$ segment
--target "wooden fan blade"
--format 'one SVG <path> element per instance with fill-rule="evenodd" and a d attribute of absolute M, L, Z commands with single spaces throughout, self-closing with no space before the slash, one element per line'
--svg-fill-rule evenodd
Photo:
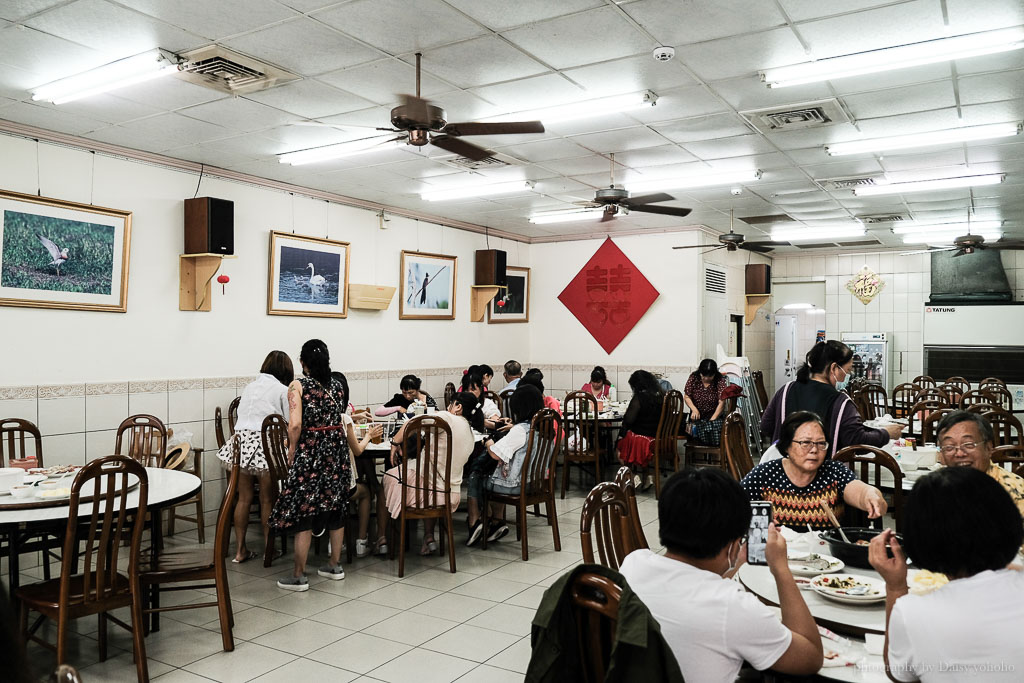
<path fill-rule="evenodd" d="M 773 250 L 774 246 L 767 246 L 766 244 L 754 242 L 746 242 L 739 245 L 739 248 L 758 253 L 767 253 Z"/>
<path fill-rule="evenodd" d="M 545 129 L 541 121 L 522 121 L 520 122 L 471 122 L 449 123 L 440 131 L 441 133 L 456 136 L 491 135 L 545 133 Z"/>
<path fill-rule="evenodd" d="M 405 108 L 405 116 L 414 123 L 428 128 L 430 124 L 430 115 L 428 107 L 428 101 L 422 98 L 412 95 L 402 94 L 402 101 Z"/>
<path fill-rule="evenodd" d="M 656 193 L 654 194 L 644 195 L 630 198 L 623 200 L 619 203 L 632 207 L 652 203 L 656 203 L 668 201 L 672 201 L 676 198 L 672 196 L 664 193 Z"/>
<path fill-rule="evenodd" d="M 618 208 L 614 205 L 606 205 L 603 212 L 600 222 L 605 222 L 610 221 L 615 219 L 618 212 Z"/>
<path fill-rule="evenodd" d="M 706 251 L 702 252 L 702 255 L 714 251 L 727 248 L 727 245 L 723 244 L 721 245 L 720 245 L 708 248 Z"/>
<path fill-rule="evenodd" d="M 666 207 L 662 206 L 642 205 L 636 206 L 628 205 L 632 211 L 642 212 L 680 217 L 685 217 L 691 213 L 692 209 L 688 208 Z"/>
<path fill-rule="evenodd" d="M 696 244 L 698 245 L 675 246 L 671 249 L 680 249 L 701 248 L 707 247 L 710 245 L 702 244 Z"/>
<path fill-rule="evenodd" d="M 488 158 L 492 156 L 493 152 L 455 137 L 444 135 L 437 135 L 430 140 L 432 144 L 463 157 L 476 161 L 480 161 Z"/>
<path fill-rule="evenodd" d="M 1001 241 L 986 245 L 986 248 L 1012 250 L 1024 250 L 1024 241 L 1018 240 L 999 240 Z"/>

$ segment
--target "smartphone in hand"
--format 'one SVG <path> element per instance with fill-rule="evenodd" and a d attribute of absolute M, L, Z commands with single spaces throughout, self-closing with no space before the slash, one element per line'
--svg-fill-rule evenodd
<path fill-rule="evenodd" d="M 772 504 L 764 501 L 754 501 L 750 503 L 752 515 L 747 535 L 747 563 L 754 565 L 767 565 L 765 553 L 768 528 L 772 520 Z"/>

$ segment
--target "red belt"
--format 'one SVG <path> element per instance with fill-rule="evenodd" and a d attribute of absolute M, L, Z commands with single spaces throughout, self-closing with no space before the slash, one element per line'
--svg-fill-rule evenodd
<path fill-rule="evenodd" d="M 346 429 L 347 425 L 333 425 L 329 426 L 317 427 L 313 427 L 305 428 L 309 431 L 319 432 L 330 431 L 342 430 Z"/>

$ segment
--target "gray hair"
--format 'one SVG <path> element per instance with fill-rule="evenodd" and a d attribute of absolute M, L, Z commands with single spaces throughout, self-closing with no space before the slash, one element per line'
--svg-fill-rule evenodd
<path fill-rule="evenodd" d="M 990 422 L 981 414 L 969 412 L 965 410 L 954 410 L 943 417 L 939 422 L 937 430 L 937 435 L 940 440 L 944 436 L 942 435 L 957 424 L 964 422 L 973 422 L 977 427 L 980 435 L 983 441 L 989 443 L 994 443 L 994 433 Z"/>

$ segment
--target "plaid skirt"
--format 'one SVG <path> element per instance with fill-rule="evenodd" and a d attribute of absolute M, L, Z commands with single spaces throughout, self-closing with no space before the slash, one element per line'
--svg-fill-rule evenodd
<path fill-rule="evenodd" d="M 692 423 L 693 436 L 701 445 L 710 446 L 720 446 L 722 428 L 724 423 L 724 418 L 714 420 L 703 420 Z"/>

